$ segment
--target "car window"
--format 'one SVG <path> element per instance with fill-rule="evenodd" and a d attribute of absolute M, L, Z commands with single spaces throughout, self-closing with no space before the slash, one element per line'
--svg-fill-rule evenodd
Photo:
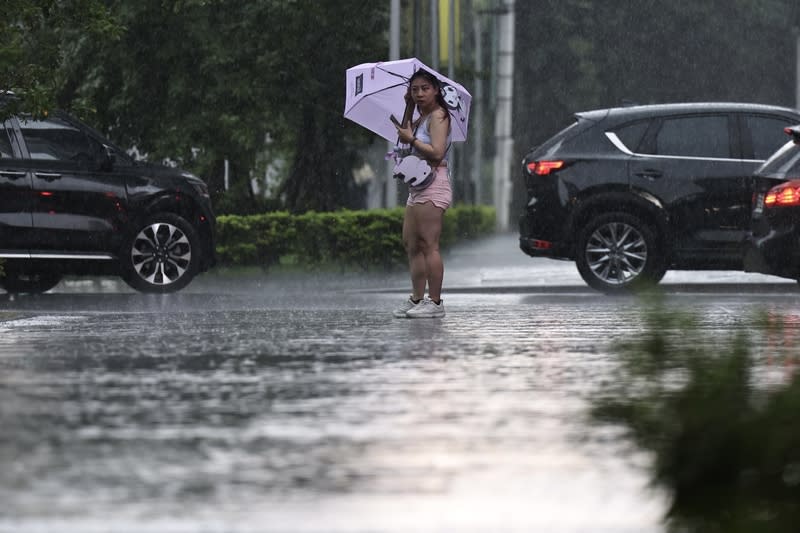
<path fill-rule="evenodd" d="M 731 158 L 728 122 L 727 115 L 709 115 L 707 116 L 665 118 L 656 138 L 655 154 L 660 155 L 717 158 Z"/>
<path fill-rule="evenodd" d="M 0 158 L 13 158 L 13 152 L 9 135 L 7 130 L 0 124 Z"/>
<path fill-rule="evenodd" d="M 571 123 L 560 131 L 555 135 L 546 140 L 544 144 L 538 146 L 537 148 L 561 146 L 571 134 L 571 132 L 578 130 L 579 124 L 587 122 L 579 119 Z"/>
<path fill-rule="evenodd" d="M 20 118 L 20 125 L 21 131 L 29 152 L 31 159 L 42 160 L 54 160 L 79 162 L 93 159 L 98 150 L 84 132 L 65 121 L 58 118 L 50 118 L 41 120 L 28 118 Z"/>
<path fill-rule="evenodd" d="M 626 124 L 613 130 L 617 136 L 630 151 L 635 152 L 637 150 L 650 122 L 651 121 L 639 121 L 632 123 Z"/>
<path fill-rule="evenodd" d="M 787 139 L 784 129 L 788 126 L 794 125 L 793 121 L 783 118 L 751 115 L 747 115 L 745 121 L 747 129 L 750 133 L 753 151 L 753 157 L 758 160 L 767 160 L 775 151 L 786 143 Z"/>

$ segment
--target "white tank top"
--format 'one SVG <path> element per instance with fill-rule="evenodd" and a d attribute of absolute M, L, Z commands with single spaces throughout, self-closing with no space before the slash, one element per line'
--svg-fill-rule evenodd
<path fill-rule="evenodd" d="M 427 144 L 432 144 L 432 141 L 429 129 L 431 116 L 429 115 L 417 128 L 414 133 L 420 142 Z M 451 135 L 448 131 L 447 144 L 447 148 L 443 160 L 449 162 L 449 149 L 451 142 Z M 411 150 L 413 154 L 420 156 L 422 155 L 415 148 Z"/>

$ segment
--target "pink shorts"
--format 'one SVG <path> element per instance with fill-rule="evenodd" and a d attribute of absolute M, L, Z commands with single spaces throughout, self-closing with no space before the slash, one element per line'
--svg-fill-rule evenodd
<path fill-rule="evenodd" d="M 450 205 L 452 201 L 452 190 L 449 177 L 448 168 L 445 166 L 439 166 L 436 170 L 436 174 L 432 183 L 426 188 L 421 191 L 414 191 L 409 188 L 409 194 L 406 205 L 422 204 L 430 202 L 435 206 L 446 210 Z"/>

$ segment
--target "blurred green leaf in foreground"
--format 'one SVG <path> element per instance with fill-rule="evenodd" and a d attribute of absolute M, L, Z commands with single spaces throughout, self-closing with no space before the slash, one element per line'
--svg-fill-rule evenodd
<path fill-rule="evenodd" d="M 764 313 L 738 328 L 739 332 L 730 339 L 718 332 L 731 330 L 687 313 L 667 308 L 662 298 L 655 297 L 646 304 L 645 330 L 634 338 L 618 345 L 619 371 L 594 404 L 593 415 L 598 422 L 624 424 L 636 445 L 654 455 L 652 481 L 672 496 L 665 520 L 670 531 L 708 533 L 796 532 L 800 521 L 800 408 L 800 376 L 789 368 L 782 383 L 767 383 L 763 371 L 777 354 L 782 371 L 786 361 L 798 357 L 797 350 L 786 346 L 786 334 L 791 332 L 791 317 L 772 316 Z"/>

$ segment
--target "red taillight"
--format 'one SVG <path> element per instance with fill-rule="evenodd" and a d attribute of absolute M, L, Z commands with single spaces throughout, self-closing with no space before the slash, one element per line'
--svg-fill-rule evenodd
<path fill-rule="evenodd" d="M 561 160 L 553 160 L 551 161 L 535 161 L 527 164 L 527 169 L 530 174 L 545 175 L 549 175 L 552 171 L 561 169 L 565 163 Z"/>
<path fill-rule="evenodd" d="M 800 205 L 800 180 L 794 180 L 771 188 L 767 193 L 764 199 L 764 204 L 766 207 L 789 206 L 796 206 Z"/>

